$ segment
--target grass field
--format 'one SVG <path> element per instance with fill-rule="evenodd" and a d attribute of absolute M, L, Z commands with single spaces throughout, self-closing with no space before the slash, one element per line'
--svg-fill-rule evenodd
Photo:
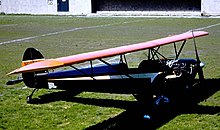
<path fill-rule="evenodd" d="M 161 129 L 220 129 L 220 81 L 220 64 L 219 60 L 220 56 L 220 19 L 202 18 L 113 18 L 95 18 L 81 17 L 59 16 L 4 15 L 0 16 L 0 79 L 0 129 L 81 129 L 99 129 L 134 128 L 141 129 L 147 126 L 140 118 L 135 98 L 131 95 L 117 94 L 109 94 L 86 92 L 73 95 L 67 98 L 63 98 L 64 93 L 62 91 L 46 90 L 41 90 L 36 93 L 33 98 L 40 100 L 46 100 L 35 104 L 30 104 L 26 103 L 26 96 L 30 94 L 33 89 L 25 88 L 23 83 L 12 86 L 6 86 L 8 80 L 17 78 L 17 75 L 7 76 L 6 74 L 11 71 L 20 66 L 21 60 L 24 50 L 28 47 L 33 47 L 38 49 L 44 54 L 46 58 L 51 58 L 75 54 L 107 48 L 141 42 L 163 37 L 174 34 L 185 32 L 192 29 L 204 30 L 210 32 L 209 36 L 203 37 L 197 39 L 199 52 L 201 59 L 206 65 L 204 69 L 205 78 L 208 84 L 195 92 L 195 97 L 199 98 L 198 105 L 192 108 L 183 109 L 171 112 L 171 114 L 162 114 L 158 121 L 154 123 L 154 128 Z M 183 56 L 191 56 L 194 49 L 190 44 L 184 50 Z M 140 53 L 134 58 L 142 57 L 144 53 Z"/>

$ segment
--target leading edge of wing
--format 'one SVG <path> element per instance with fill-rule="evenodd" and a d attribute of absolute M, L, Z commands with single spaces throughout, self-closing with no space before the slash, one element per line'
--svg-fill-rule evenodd
<path fill-rule="evenodd" d="M 171 43 L 176 42 L 177 42 L 193 38 L 194 37 L 199 37 L 203 36 L 208 35 L 208 32 L 202 31 L 197 31 L 193 32 L 188 32 L 163 38 L 145 42 L 129 45 L 118 47 L 107 49 L 91 52 L 79 54 L 63 57 L 58 58 L 54 59 L 49 59 L 39 62 L 28 65 L 17 69 L 7 74 L 13 74 L 30 72 L 46 70 L 50 69 L 54 69 L 59 67 L 71 65 L 76 63 L 80 63 L 86 61 L 109 57 L 117 55 L 119 55 L 136 51 L 138 51 L 155 47 L 160 46 Z"/>

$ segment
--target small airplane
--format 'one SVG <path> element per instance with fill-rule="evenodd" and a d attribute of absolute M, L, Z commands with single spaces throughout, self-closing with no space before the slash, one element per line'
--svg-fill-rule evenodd
<path fill-rule="evenodd" d="M 12 85 L 23 81 L 26 86 L 31 88 L 35 88 L 31 94 L 27 97 L 27 101 L 31 101 L 33 93 L 39 89 L 52 89 L 71 90 L 77 88 L 83 91 L 129 94 L 133 94 L 137 100 L 142 101 L 152 102 L 154 97 L 160 98 L 164 95 L 169 98 L 170 89 L 176 89 L 183 90 L 188 88 L 193 82 L 198 74 L 200 82 L 204 81 L 204 77 L 202 69 L 204 65 L 200 60 L 195 41 L 195 38 L 208 35 L 208 32 L 202 31 L 190 31 L 184 33 L 154 40 L 140 43 L 123 46 L 79 54 L 63 57 L 51 59 L 45 59 L 43 55 L 35 48 L 27 48 L 23 56 L 22 65 L 23 66 L 7 74 L 9 75 L 22 73 L 22 79 L 21 77 L 16 80 L 12 80 L 7 82 L 8 85 Z M 137 68 L 129 68 L 126 58 L 126 54 L 147 49 L 147 55 L 145 60 L 141 61 Z M 193 41 L 195 52 L 195 59 L 191 58 L 180 58 L 180 55 L 188 39 L 193 39 Z M 168 58 L 159 52 L 161 46 L 173 43 L 175 58 Z M 118 62 L 113 64 L 104 59 L 114 56 L 119 56 Z M 89 62 L 89 66 L 82 68 L 76 67 L 76 65 L 85 62 Z M 67 70 L 54 70 L 57 68 L 64 67 L 69 66 L 73 69 Z M 103 65 L 94 65 L 93 60 L 99 60 Z M 178 43 L 180 47 L 175 46 Z"/>

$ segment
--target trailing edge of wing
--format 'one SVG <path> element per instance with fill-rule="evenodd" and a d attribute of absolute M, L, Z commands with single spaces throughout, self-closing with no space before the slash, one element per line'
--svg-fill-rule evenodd
<path fill-rule="evenodd" d="M 39 62 L 28 65 L 15 70 L 9 73 L 10 74 L 22 73 L 38 71 L 52 69 L 64 66 L 71 65 L 76 63 L 80 63 L 86 61 L 103 58 L 119 55 L 136 51 L 138 51 L 163 45 L 175 42 L 177 42 L 193 38 L 194 37 L 199 37 L 203 36 L 208 35 L 208 32 L 202 31 L 197 31 L 193 32 L 188 32 L 177 35 L 167 37 L 150 41 L 124 46 L 107 49 L 91 52 L 74 55 L 53 59 L 49 59 Z"/>

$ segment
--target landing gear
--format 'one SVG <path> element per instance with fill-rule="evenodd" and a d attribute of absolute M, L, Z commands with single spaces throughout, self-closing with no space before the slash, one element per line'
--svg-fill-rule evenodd
<path fill-rule="evenodd" d="M 35 88 L 29 96 L 28 95 L 26 99 L 27 103 L 30 103 L 32 101 L 32 97 L 34 93 L 38 91 L 38 90 L 40 90 Z"/>

